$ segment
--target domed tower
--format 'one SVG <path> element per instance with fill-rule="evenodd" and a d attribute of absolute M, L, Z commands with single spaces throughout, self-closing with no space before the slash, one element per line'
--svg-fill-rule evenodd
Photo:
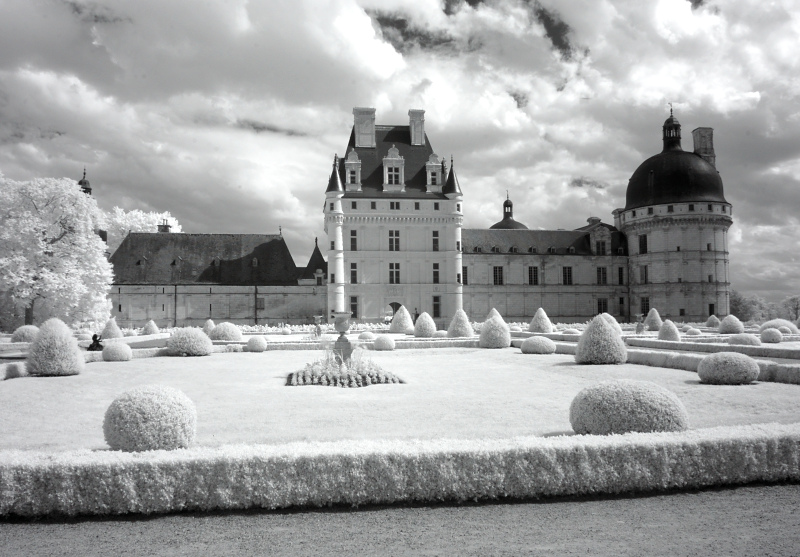
<path fill-rule="evenodd" d="M 526 230 L 529 228 L 513 218 L 513 202 L 510 201 L 507 193 L 507 198 L 503 204 L 503 219 L 490 227 L 490 229 L 519 229 Z"/>
<path fill-rule="evenodd" d="M 83 193 L 88 194 L 86 195 L 91 195 L 92 189 L 89 182 L 86 178 L 86 170 L 84 167 L 83 175 L 82 179 L 78 181 L 78 185 L 79 185 Z"/>
<path fill-rule="evenodd" d="M 713 142 L 713 128 L 698 128 L 693 131 L 694 152 L 684 151 L 681 146 L 681 126 L 671 109 L 669 118 L 664 122 L 662 135 L 663 151 L 646 160 L 635 170 L 628 184 L 625 209 L 614 210 L 615 226 L 627 236 L 631 314 L 646 313 L 653 307 L 663 316 L 680 321 L 705 321 L 710 314 L 725 315 L 729 312 L 729 262 L 727 231 L 732 223 L 732 206 L 725 200 L 722 181 L 716 169 Z"/>

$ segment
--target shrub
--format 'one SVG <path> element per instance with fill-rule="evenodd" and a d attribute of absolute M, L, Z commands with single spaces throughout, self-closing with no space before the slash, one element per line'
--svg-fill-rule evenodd
<path fill-rule="evenodd" d="M 514 326 L 510 326 L 510 331 L 513 332 L 521 332 L 522 330 L 522 328 L 521 327 L 517 325 L 512 325 Z"/>
<path fill-rule="evenodd" d="M 149 335 L 158 334 L 160 331 L 158 326 L 153 320 L 149 320 L 144 326 L 142 330 L 142 335 Z"/>
<path fill-rule="evenodd" d="M 717 328 L 719 327 L 721 322 L 714 314 L 710 315 L 705 324 L 707 327 L 712 328 Z"/>
<path fill-rule="evenodd" d="M 730 385 L 748 384 L 756 380 L 759 375 L 759 367 L 755 360 L 744 354 L 733 352 L 719 352 L 703 357 L 698 366 L 697 373 L 702 383 Z"/>
<path fill-rule="evenodd" d="M 288 327 L 284 327 L 283 329 L 282 327 L 281 334 L 284 335 L 291 335 L 292 333 L 291 329 Z"/>
<path fill-rule="evenodd" d="M 27 370 L 30 375 L 37 376 L 58 376 L 79 374 L 84 368 L 84 357 L 70 329 L 60 320 L 56 318 L 51 318 L 42 325 L 36 338 L 30 345 L 27 362 Z"/>
<path fill-rule="evenodd" d="M 105 439 L 112 450 L 133 451 L 162 450 L 171 450 L 188 447 L 194 440 L 196 429 L 196 409 L 194 404 L 183 392 L 170 387 L 159 385 L 148 385 L 125 392 L 114 400 L 105 413 L 103 428 Z"/>
<path fill-rule="evenodd" d="M 731 314 L 723 318 L 720 323 L 717 331 L 721 334 L 738 334 L 744 332 L 744 326 L 741 322 L 735 315 Z"/>
<path fill-rule="evenodd" d="M 202 330 L 195 328 L 188 327 L 174 329 L 170 337 L 167 342 L 167 347 L 171 355 L 178 356 L 205 356 L 211 354 L 213 350 L 213 344 L 211 340 Z"/>
<path fill-rule="evenodd" d="M 458 309 L 455 313 L 449 325 L 447 332 L 447 336 L 451 338 L 464 337 L 470 337 L 474 335 L 474 331 L 469 321 L 467 314 L 462 309 Z"/>
<path fill-rule="evenodd" d="M 663 323 L 658 333 L 658 340 L 675 341 L 681 341 L 681 336 L 676 326 L 671 320 L 667 319 Z"/>
<path fill-rule="evenodd" d="M 580 364 L 621 364 L 627 361 L 627 351 L 624 343 L 621 338 L 607 321 L 598 314 L 590 323 L 579 339 L 576 349 L 575 361 Z"/>
<path fill-rule="evenodd" d="M 501 315 L 496 308 L 492 308 L 488 314 L 487 315 L 485 321 L 487 321 L 490 319 L 494 318 L 498 318 L 504 321 Z"/>
<path fill-rule="evenodd" d="M 265 337 L 257 335 L 249 337 L 247 344 L 247 348 L 249 352 L 254 352 L 258 353 L 263 352 L 267 349 L 267 341 Z"/>
<path fill-rule="evenodd" d="M 703 335 L 701 330 L 695 328 L 691 328 L 686 331 L 686 335 L 693 336 Z"/>
<path fill-rule="evenodd" d="M 570 422 L 575 433 L 597 435 L 620 434 L 631 432 L 653 432 L 682 431 L 688 429 L 688 415 L 682 402 L 674 393 L 650 381 L 613 380 L 599 383 L 581 390 L 572 401 L 570 408 Z"/>
<path fill-rule="evenodd" d="M 407 309 L 402 305 L 395 313 L 390 325 L 389 332 L 394 333 L 413 334 L 414 330 L 414 323 Z"/>
<path fill-rule="evenodd" d="M 5 378 L 6 380 L 28 376 L 25 366 L 24 362 L 13 362 L 6 365 L 5 374 L 4 380 Z"/>
<path fill-rule="evenodd" d="M 395 349 L 395 342 L 393 338 L 387 335 L 378 335 L 373 344 L 373 349 L 379 351 L 391 351 Z"/>
<path fill-rule="evenodd" d="M 735 345 L 760 346 L 761 342 L 759 338 L 752 334 L 740 333 L 742 334 L 735 334 L 728 338 L 728 344 Z"/>
<path fill-rule="evenodd" d="M 571 335 L 580 335 L 581 331 L 577 329 L 572 328 L 568 328 L 561 331 L 562 334 Z"/>
<path fill-rule="evenodd" d="M 540 307 L 537 310 L 529 325 L 529 332 L 549 333 L 553 332 L 553 326 L 544 309 Z"/>
<path fill-rule="evenodd" d="M 365 331 L 361 333 L 360 333 L 358 337 L 359 340 L 373 340 L 377 337 L 376 336 L 373 332 L 369 331 Z"/>
<path fill-rule="evenodd" d="M 556 347 L 555 342 L 546 337 L 540 336 L 532 336 L 534 337 L 529 337 L 524 340 L 521 345 L 521 350 L 523 354 L 551 354 L 555 353 Z"/>
<path fill-rule="evenodd" d="M 606 321 L 606 322 L 610 324 L 617 334 L 622 335 L 622 329 L 620 325 L 616 319 L 611 315 L 607 313 L 602 313 L 600 314 Z"/>
<path fill-rule="evenodd" d="M 11 343 L 23 342 L 27 342 L 29 343 L 34 341 L 39 331 L 39 328 L 33 325 L 23 325 L 16 329 L 13 333 L 11 337 Z"/>
<path fill-rule="evenodd" d="M 124 328 L 120 330 L 122 331 L 123 337 L 139 336 L 137 330 L 130 328 Z"/>
<path fill-rule="evenodd" d="M 224 346 L 226 354 L 227 353 L 239 353 L 243 352 L 243 345 L 237 344 L 229 344 Z"/>
<path fill-rule="evenodd" d="M 499 315 L 488 319 L 482 324 L 480 333 L 479 342 L 479 347 L 492 349 L 499 348 L 508 348 L 511 344 L 511 339 L 509 327 Z"/>
<path fill-rule="evenodd" d="M 681 332 L 688 332 L 691 328 L 692 330 L 692 326 L 688 324 L 684 324 L 680 329 Z"/>
<path fill-rule="evenodd" d="M 792 334 L 792 330 L 788 327 L 782 326 L 780 327 L 778 327 L 779 333 L 780 331 L 783 335 L 787 335 Z"/>
<path fill-rule="evenodd" d="M 93 335 L 91 334 L 87 334 L 81 333 L 76 336 L 78 341 L 91 341 Z"/>
<path fill-rule="evenodd" d="M 761 331 L 761 341 L 765 343 L 779 343 L 783 340 L 783 335 L 779 329 L 775 328 L 768 328 Z"/>
<path fill-rule="evenodd" d="M 211 340 L 232 341 L 240 341 L 243 339 L 241 329 L 237 326 L 228 322 L 224 322 L 214 327 L 209 336 Z"/>
<path fill-rule="evenodd" d="M 414 328 L 414 336 L 421 338 L 431 338 L 436 330 L 436 324 L 427 312 L 423 312 L 417 319 Z"/>
<path fill-rule="evenodd" d="M 649 312 L 644 321 L 645 328 L 650 331 L 658 331 L 662 325 L 662 321 L 658 312 L 655 308 L 651 308 Z"/>
<path fill-rule="evenodd" d="M 127 344 L 123 342 L 109 342 L 103 347 L 102 354 L 103 361 L 111 362 L 112 361 L 130 361 L 133 356 L 131 347 Z"/>
<path fill-rule="evenodd" d="M 213 320 L 209 319 L 207 319 L 202 328 L 203 332 L 210 337 L 211 332 L 212 332 L 215 327 L 215 324 Z"/>
<path fill-rule="evenodd" d="M 123 338 L 123 333 L 116 323 L 115 317 L 111 317 L 107 322 L 101 334 L 101 339 Z"/>
<path fill-rule="evenodd" d="M 447 338 L 448 336 L 448 331 L 444 330 L 438 330 L 434 332 L 433 337 L 434 338 Z"/>
<path fill-rule="evenodd" d="M 785 327 L 789 329 L 791 334 L 800 334 L 800 330 L 798 328 L 795 324 L 788 320 L 782 319 L 774 319 L 766 322 L 760 326 L 759 331 L 760 333 L 767 329 L 774 328 Z"/>

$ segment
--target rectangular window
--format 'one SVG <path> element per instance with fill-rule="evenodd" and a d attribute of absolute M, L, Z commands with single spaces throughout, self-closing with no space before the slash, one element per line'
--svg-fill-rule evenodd
<path fill-rule="evenodd" d="M 323 283 L 323 278 L 322 276 L 318 276 L 317 278 L 316 276 L 316 285 L 321 286 Z"/>
<path fill-rule="evenodd" d="M 387 183 L 391 185 L 400 185 L 400 167 L 387 167 Z"/>
<path fill-rule="evenodd" d="M 440 318 L 441 316 L 441 297 L 439 296 L 434 296 L 433 299 L 433 318 Z"/>
<path fill-rule="evenodd" d="M 712 211 L 713 213 L 713 206 L 714 205 L 710 204 L 709 203 L 707 207 L 708 211 Z"/>
<path fill-rule="evenodd" d="M 676 251 L 680 252 L 681 251 L 681 247 L 679 246 L 677 246 L 676 249 Z"/>
<path fill-rule="evenodd" d="M 461 242 L 460 240 L 456 242 L 456 247 L 458 252 L 462 251 L 461 250 Z"/>
<path fill-rule="evenodd" d="M 650 302 L 649 297 L 642 297 L 640 301 L 640 312 L 644 315 L 648 314 L 650 310 Z"/>
<path fill-rule="evenodd" d="M 439 251 L 439 232 L 437 231 L 432 231 L 432 251 L 436 252 Z"/>
<path fill-rule="evenodd" d="M 351 284 L 357 284 L 358 282 L 357 271 L 357 263 L 351 263 L 350 268 L 350 280 Z"/>
<path fill-rule="evenodd" d="M 648 253 L 648 247 L 647 236 L 645 233 L 644 235 L 640 235 L 638 236 L 639 240 L 639 252 L 640 254 L 644 254 Z"/>
<path fill-rule="evenodd" d="M 118 304 L 118 312 L 122 313 L 120 312 L 122 312 L 122 308 L 121 304 Z"/>
<path fill-rule="evenodd" d="M 648 215 L 652 215 L 654 211 L 652 207 L 648 207 Z"/>
<path fill-rule="evenodd" d="M 390 210 L 400 210 L 400 202 L 396 202 L 392 201 L 390 203 Z"/>
<path fill-rule="evenodd" d="M 457 212 L 461 212 L 461 205 L 459 202 L 457 205 Z"/>
<path fill-rule="evenodd" d="M 721 210 L 723 214 L 724 213 L 726 212 L 726 208 L 725 206 L 721 206 Z"/>
<path fill-rule="evenodd" d="M 678 277 L 677 281 L 678 283 L 682 283 L 682 277 Z"/>
<path fill-rule="evenodd" d="M 504 285 L 503 276 L 503 266 L 493 266 L 493 285 Z"/>
<path fill-rule="evenodd" d="M 371 210 L 376 210 L 376 203 L 375 201 L 371 201 Z"/>
<path fill-rule="evenodd" d="M 608 300 L 605 298 L 598 298 L 597 303 L 597 312 L 598 314 L 603 313 L 608 313 Z"/>
<path fill-rule="evenodd" d="M 334 209 L 334 203 L 330 203 L 330 211 L 333 211 Z"/>
<path fill-rule="evenodd" d="M 438 202 L 434 202 L 434 210 L 437 211 L 439 210 L 439 204 Z"/>
<path fill-rule="evenodd" d="M 708 277 L 708 281 L 709 283 L 713 282 L 713 276 L 709 274 Z"/>
<path fill-rule="evenodd" d="M 668 205 L 667 210 L 668 213 L 670 213 L 674 212 L 674 206 L 672 205 Z"/>
<path fill-rule="evenodd" d="M 330 250 L 334 250 L 335 248 L 335 243 L 336 242 L 332 241 L 330 243 Z"/>
<path fill-rule="evenodd" d="M 618 271 L 618 284 L 620 285 L 624 285 L 624 268 L 619 266 Z"/>
<path fill-rule="evenodd" d="M 436 172 L 432 172 L 431 175 L 431 185 L 437 185 L 437 179 L 438 177 Z"/>
<path fill-rule="evenodd" d="M 330 282 L 331 284 L 335 284 L 335 275 L 336 274 L 332 273 L 330 275 Z"/>
<path fill-rule="evenodd" d="M 351 229 L 350 234 L 350 250 L 353 251 L 357 251 L 357 231 Z"/>
<path fill-rule="evenodd" d="M 597 267 L 597 285 L 607 285 L 607 267 Z"/>
<path fill-rule="evenodd" d="M 539 285 L 539 270 L 537 266 L 532 266 L 528 268 L 528 285 Z"/>
<path fill-rule="evenodd" d="M 356 296 L 351 296 L 350 299 L 350 306 L 351 318 L 358 318 L 358 297 Z"/>
<path fill-rule="evenodd" d="M 707 251 L 711 251 L 712 249 L 712 245 L 711 243 L 707 243 Z"/>
<path fill-rule="evenodd" d="M 462 277 L 461 273 L 457 273 L 457 282 L 458 284 L 462 284 Z"/>
<path fill-rule="evenodd" d="M 349 183 L 351 184 L 355 184 L 356 182 L 356 171 L 354 170 L 350 170 L 349 173 Z"/>
<path fill-rule="evenodd" d="M 462 267 L 462 271 L 463 285 L 468 285 L 468 269 L 466 266 Z"/>
<path fill-rule="evenodd" d="M 620 297 L 619 300 L 619 312 L 620 316 L 625 314 L 624 308 L 625 310 L 625 301 L 624 297 Z"/>
<path fill-rule="evenodd" d="M 399 230 L 389 230 L 389 251 L 400 251 L 399 242 Z"/>
<path fill-rule="evenodd" d="M 352 201 L 351 204 L 351 209 L 356 210 L 357 208 L 357 203 L 356 201 Z"/>
<path fill-rule="evenodd" d="M 432 280 L 433 284 L 439 284 L 439 263 L 433 263 L 433 273 Z"/>
<path fill-rule="evenodd" d="M 695 210 L 694 205 L 695 204 L 689 204 L 688 206 L 688 210 L 690 211 L 694 211 Z"/>
<path fill-rule="evenodd" d="M 715 315 L 715 304 L 711 303 L 713 304 L 709 304 L 709 316 L 714 315 Z"/>
<path fill-rule="evenodd" d="M 596 244 L 596 254 L 599 255 L 606 255 L 606 242 L 604 241 L 597 241 Z"/>
<path fill-rule="evenodd" d="M 681 316 L 685 316 L 685 310 L 684 308 L 680 308 L 679 311 L 679 315 Z"/>
<path fill-rule="evenodd" d="M 400 284 L 400 263 L 389 263 L 389 284 Z"/>
<path fill-rule="evenodd" d="M 641 266 L 640 267 L 640 283 L 643 284 L 648 284 L 648 267 L 647 265 L 643 265 Z"/>
<path fill-rule="evenodd" d="M 262 297 L 260 297 L 256 299 L 256 309 L 259 310 L 264 310 L 265 308 L 265 299 Z"/>
<path fill-rule="evenodd" d="M 420 202 L 415 202 L 414 205 L 414 209 L 416 210 L 420 210 Z"/>
<path fill-rule="evenodd" d="M 565 285 L 572 285 L 573 283 L 572 271 L 572 267 L 566 267 L 566 266 L 562 268 L 562 283 Z"/>
<path fill-rule="evenodd" d="M 162 311 L 165 311 L 165 304 L 162 304 Z"/>

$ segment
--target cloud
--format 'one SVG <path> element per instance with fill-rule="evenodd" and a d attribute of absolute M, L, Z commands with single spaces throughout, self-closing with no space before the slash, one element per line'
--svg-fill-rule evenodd
<path fill-rule="evenodd" d="M 605 189 L 608 185 L 599 181 L 584 177 L 577 177 L 572 179 L 569 183 L 570 187 L 578 188 L 582 188 Z"/>
<path fill-rule="evenodd" d="M 260 133 L 267 132 L 286 135 L 289 136 L 305 136 L 306 134 L 301 131 L 290 129 L 286 129 L 266 123 L 246 119 L 244 120 L 238 120 L 235 125 L 240 128 L 254 131 L 256 133 Z"/>

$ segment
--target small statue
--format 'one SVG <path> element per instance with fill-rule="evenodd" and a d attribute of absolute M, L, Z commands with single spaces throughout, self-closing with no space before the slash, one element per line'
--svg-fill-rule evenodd
<path fill-rule="evenodd" d="M 92 342 L 87 349 L 89 351 L 103 351 L 103 346 L 101 342 L 101 336 L 96 334 L 92 335 Z"/>
<path fill-rule="evenodd" d="M 644 314 L 636 314 L 637 321 L 636 326 L 635 332 L 637 335 L 645 333 L 644 332 L 644 325 L 643 320 Z"/>

